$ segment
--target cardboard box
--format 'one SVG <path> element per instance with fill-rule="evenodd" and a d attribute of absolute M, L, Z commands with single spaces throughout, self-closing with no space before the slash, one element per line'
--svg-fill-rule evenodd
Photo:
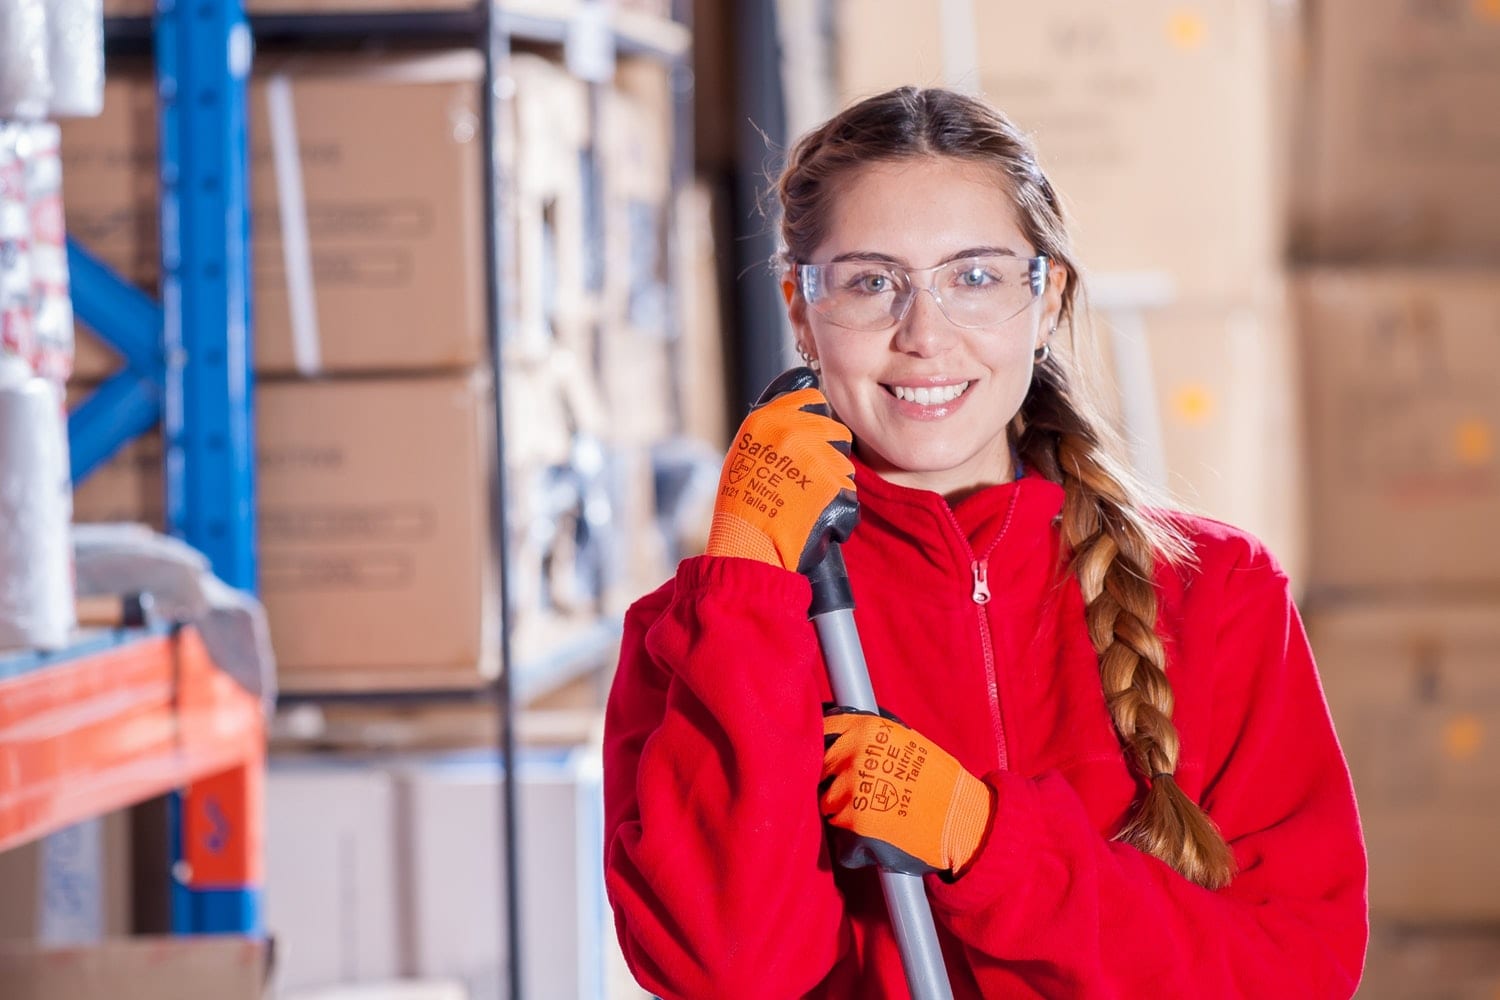
<path fill-rule="evenodd" d="M 1036 140 L 1041 163 L 1069 210 L 1078 259 L 1089 270 L 1123 273 L 1160 272 L 1170 278 L 1180 301 L 1254 299 L 1272 275 L 1284 228 L 1278 195 L 1282 145 L 1273 137 L 1272 4 L 1218 0 L 1187 6 L 1168 0 L 1123 4 L 1107 0 L 1053 4 L 952 3 L 947 0 L 842 0 L 838 6 L 838 74 L 845 102 L 901 85 L 950 85 L 982 94 Z"/>
<path fill-rule="evenodd" d="M 278 941 L 277 987 L 285 991 L 413 977 L 460 982 L 473 1000 L 501 1000 L 507 975 L 500 783 L 504 775 L 492 751 L 463 754 L 372 757 L 281 756 L 272 759 L 267 781 L 267 925 Z M 518 754 L 518 849 L 520 853 L 524 996 L 590 999 L 601 997 L 606 945 L 613 936 L 604 895 L 601 769 L 597 746 L 523 750 Z"/>
<path fill-rule="evenodd" d="M 1500 117 L 1482 110 L 1500 106 L 1500 7 L 1488 2 L 1420 3 L 1392 0 L 1352 3 L 1323 0 L 1310 4 L 1313 125 L 1306 133 L 1311 145 L 1310 192 L 1298 226 L 1302 253 L 1311 259 L 1344 262 L 1500 261 L 1500 203 L 1494 196 L 1496 176 L 1500 174 Z"/>
<path fill-rule="evenodd" d="M 142 937 L 114 940 L 88 947 L 50 949 L 19 943 L 0 945 L 0 994 L 10 1000 L 262 1000 L 268 949 L 264 940 L 231 936 Z"/>
<path fill-rule="evenodd" d="M 509 962 L 504 952 L 505 903 L 499 800 L 503 772 L 490 754 L 419 762 L 401 770 L 402 809 L 410 830 L 405 884 L 410 887 L 411 960 L 414 974 L 460 979 L 474 1000 L 501 1000 Z M 551 752 L 531 751 L 520 756 L 518 802 L 524 996 L 591 1000 L 602 995 L 606 940 L 614 936 L 603 888 L 602 774 L 597 749 L 578 748 Z"/>
<path fill-rule="evenodd" d="M 1297 320 L 1305 370 L 1312 508 L 1310 521 L 1312 586 L 1325 591 L 1446 588 L 1454 592 L 1500 583 L 1500 535 L 1495 516 L 1500 507 L 1500 274 L 1493 272 L 1430 272 L 1395 270 L 1311 270 L 1297 281 Z"/>
<path fill-rule="evenodd" d="M 468 994 L 461 984 L 445 981 L 400 980 L 387 983 L 348 985 L 282 992 L 278 1000 L 469 1000 Z"/>
<path fill-rule="evenodd" d="M 277 652 L 283 691 L 471 687 L 498 671 L 489 505 L 493 467 L 491 402 L 488 387 L 477 375 L 426 378 L 260 383 L 257 392 L 257 479 L 260 525 L 260 583 Z"/>
<path fill-rule="evenodd" d="M 257 462 L 261 595 L 267 606 L 282 690 L 307 691 L 474 687 L 499 669 L 491 556 L 492 403 L 482 375 L 400 379 L 260 382 L 257 388 Z M 597 399 L 555 397 L 532 379 L 507 379 L 507 417 L 518 447 L 507 448 L 513 651 L 520 660 L 545 657 L 594 633 L 601 609 L 617 602 L 622 580 L 659 582 L 666 574 L 651 494 L 651 466 L 640 448 L 623 465 L 592 430 L 574 440 L 580 415 L 596 424 Z M 154 431 L 93 473 L 74 494 L 77 520 L 161 521 L 160 435 Z M 647 587 L 640 583 L 625 585 L 631 600 Z"/>
<path fill-rule="evenodd" d="M 1411 1000 L 1418 997 L 1432 997 L 1444 1000 L 1493 1000 L 1500 992 L 1500 931 L 1492 925 L 1388 925 L 1376 923 L 1372 929 L 1364 976 L 1356 996 L 1360 1000 Z"/>
<path fill-rule="evenodd" d="M 652 62 L 637 60 L 620 63 L 614 87 L 604 88 L 600 99 L 599 154 L 604 196 L 604 306 L 606 323 L 665 333 L 670 328 L 667 247 L 668 201 L 671 193 L 674 105 L 669 67 Z"/>
<path fill-rule="evenodd" d="M 1370 862 L 1370 908 L 1375 917 L 1409 921 L 1496 921 L 1500 916 L 1500 859 L 1494 852 L 1500 828 L 1500 602 L 1472 601 L 1460 604 L 1375 602 L 1315 609 L 1309 617 L 1309 632 L 1333 718 L 1354 780 Z"/>
<path fill-rule="evenodd" d="M 607 425 L 606 436 L 611 442 L 626 446 L 644 445 L 671 435 L 679 424 L 677 392 L 678 384 L 674 376 L 673 344 L 660 328 L 642 328 L 625 325 L 608 325 L 600 331 L 597 349 Z"/>
<path fill-rule="evenodd" d="M 729 437 L 727 386 L 729 378 L 725 359 L 726 333 L 719 292 L 721 271 L 720 242 L 716 235 L 718 207 L 711 185 L 701 180 L 677 193 L 675 210 L 677 273 L 681 279 L 677 288 L 679 348 L 675 373 L 683 433 L 714 447 L 727 448 Z"/>
<path fill-rule="evenodd" d="M 107 937 L 125 936 L 132 932 L 132 888 L 130 820 L 129 812 L 117 812 L 77 823 L 51 835 L 0 854 L 0 940 L 24 939 L 40 945 L 63 946 L 96 943 Z"/>
<path fill-rule="evenodd" d="M 483 360 L 486 340 L 483 263 L 483 195 L 477 85 L 482 67 L 477 53 L 464 52 L 425 57 L 264 61 L 249 88 L 254 363 L 260 373 L 319 373 L 460 369 Z M 106 82 L 105 113 L 98 118 L 69 120 L 63 127 L 63 164 L 69 183 L 65 212 L 69 233 L 139 286 L 152 289 L 157 281 L 156 135 L 150 76 L 117 71 Z M 96 340 L 80 348 L 75 370 L 82 379 L 98 379 L 119 364 Z"/>
<path fill-rule="evenodd" d="M 268 612 L 283 691 L 468 687 L 481 683 L 498 671 L 489 504 L 493 461 L 491 395 L 482 375 L 454 375 L 423 378 L 260 382 L 256 389 L 256 469 L 261 596 Z M 142 521 L 161 526 L 161 435 L 153 431 L 127 447 L 77 487 L 74 518 L 82 522 L 109 520 Z"/>
<path fill-rule="evenodd" d="M 589 186 L 594 183 L 591 128 L 592 116 L 588 84 L 547 59 L 520 53 L 511 59 L 507 72 L 515 82 L 515 153 L 513 215 L 515 230 L 516 293 L 513 300 L 519 315 L 507 350 L 543 358 L 570 328 L 590 320 L 596 310 L 590 287 L 590 236 L 587 230 L 591 208 Z"/>
<path fill-rule="evenodd" d="M 1126 409 L 1124 431 L 1135 448 L 1136 470 L 1147 482 L 1165 489 L 1177 506 L 1222 520 L 1255 534 L 1270 548 L 1296 585 L 1305 581 L 1307 544 L 1302 471 L 1303 438 L 1299 411 L 1297 354 L 1282 297 L 1251 305 L 1174 306 L 1142 311 L 1143 332 L 1101 324 L 1112 336 L 1115 365 L 1127 351 L 1143 353 L 1147 365 L 1118 367 L 1118 391 L 1135 393 L 1155 403 L 1149 420 L 1131 423 L 1135 409 Z M 1144 372 L 1152 384 L 1138 386 L 1128 377 L 1132 371 Z"/>
<path fill-rule="evenodd" d="M 397 873 L 399 842 L 395 827 L 397 797 L 391 773 L 363 762 L 321 758 L 271 758 L 266 779 L 265 925 L 278 944 L 274 983 L 279 991 L 393 979 L 402 973 L 401 936 L 405 928 Z"/>

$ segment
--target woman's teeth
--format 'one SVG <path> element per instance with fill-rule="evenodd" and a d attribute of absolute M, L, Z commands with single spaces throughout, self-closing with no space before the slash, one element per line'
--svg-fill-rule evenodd
<path fill-rule="evenodd" d="M 970 383 L 966 381 L 958 384 L 935 387 L 921 387 L 891 386 L 891 391 L 898 399 L 913 402 L 919 405 L 935 405 L 948 402 L 960 396 L 968 387 Z"/>

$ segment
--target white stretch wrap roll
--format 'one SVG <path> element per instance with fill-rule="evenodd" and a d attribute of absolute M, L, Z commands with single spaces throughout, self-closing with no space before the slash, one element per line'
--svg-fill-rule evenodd
<path fill-rule="evenodd" d="M 30 217 L 26 195 L 25 152 L 29 146 L 27 125 L 0 123 L 0 356 L 14 356 L 30 363 L 35 354 L 36 344 L 33 321 L 30 240 Z"/>
<path fill-rule="evenodd" d="M 51 122 L 27 126 L 31 141 L 29 153 L 24 162 L 24 175 L 30 225 L 30 241 L 32 300 L 32 324 L 35 340 L 32 367 L 38 374 L 63 382 L 71 373 L 74 350 L 74 332 L 63 214 L 59 127 Z"/>
<path fill-rule="evenodd" d="M 25 121 L 39 120 L 46 115 L 51 92 L 49 72 L 45 0 L 3 0 L 0 4 L 0 120 L 9 119 Z"/>
<path fill-rule="evenodd" d="M 47 45 L 52 90 L 49 105 L 49 117 L 91 117 L 102 113 L 104 74 L 102 15 L 102 0 L 45 0 Z"/>
<path fill-rule="evenodd" d="M 62 386 L 33 374 L 19 358 L 0 355 L 0 649 L 21 648 L 55 649 L 66 645 L 76 624 L 70 528 L 72 500 Z"/>

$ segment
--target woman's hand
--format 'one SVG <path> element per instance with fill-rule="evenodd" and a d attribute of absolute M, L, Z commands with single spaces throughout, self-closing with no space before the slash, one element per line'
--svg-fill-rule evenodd
<path fill-rule="evenodd" d="M 825 753 L 820 791 L 821 811 L 827 824 L 854 836 L 840 838 L 836 844 L 839 861 L 847 868 L 877 865 L 883 869 L 910 874 L 941 873 L 951 878 L 962 871 L 982 844 L 995 810 L 994 792 L 927 737 L 886 716 L 834 706 L 824 717 Z"/>
<path fill-rule="evenodd" d="M 826 398 L 815 386 L 788 391 L 755 408 L 740 427 L 723 467 L 705 554 L 755 559 L 796 572 L 807 572 L 821 562 L 831 542 L 845 542 L 859 518 L 850 452 L 852 438 L 849 429 L 833 418 Z"/>

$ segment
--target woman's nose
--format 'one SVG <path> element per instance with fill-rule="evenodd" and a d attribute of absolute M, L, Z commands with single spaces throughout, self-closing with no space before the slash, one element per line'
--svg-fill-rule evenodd
<path fill-rule="evenodd" d="M 930 289 L 916 289 L 905 315 L 897 326 L 895 346 L 905 353 L 924 357 L 936 355 L 947 348 L 956 331 L 941 310 L 935 293 Z"/>

